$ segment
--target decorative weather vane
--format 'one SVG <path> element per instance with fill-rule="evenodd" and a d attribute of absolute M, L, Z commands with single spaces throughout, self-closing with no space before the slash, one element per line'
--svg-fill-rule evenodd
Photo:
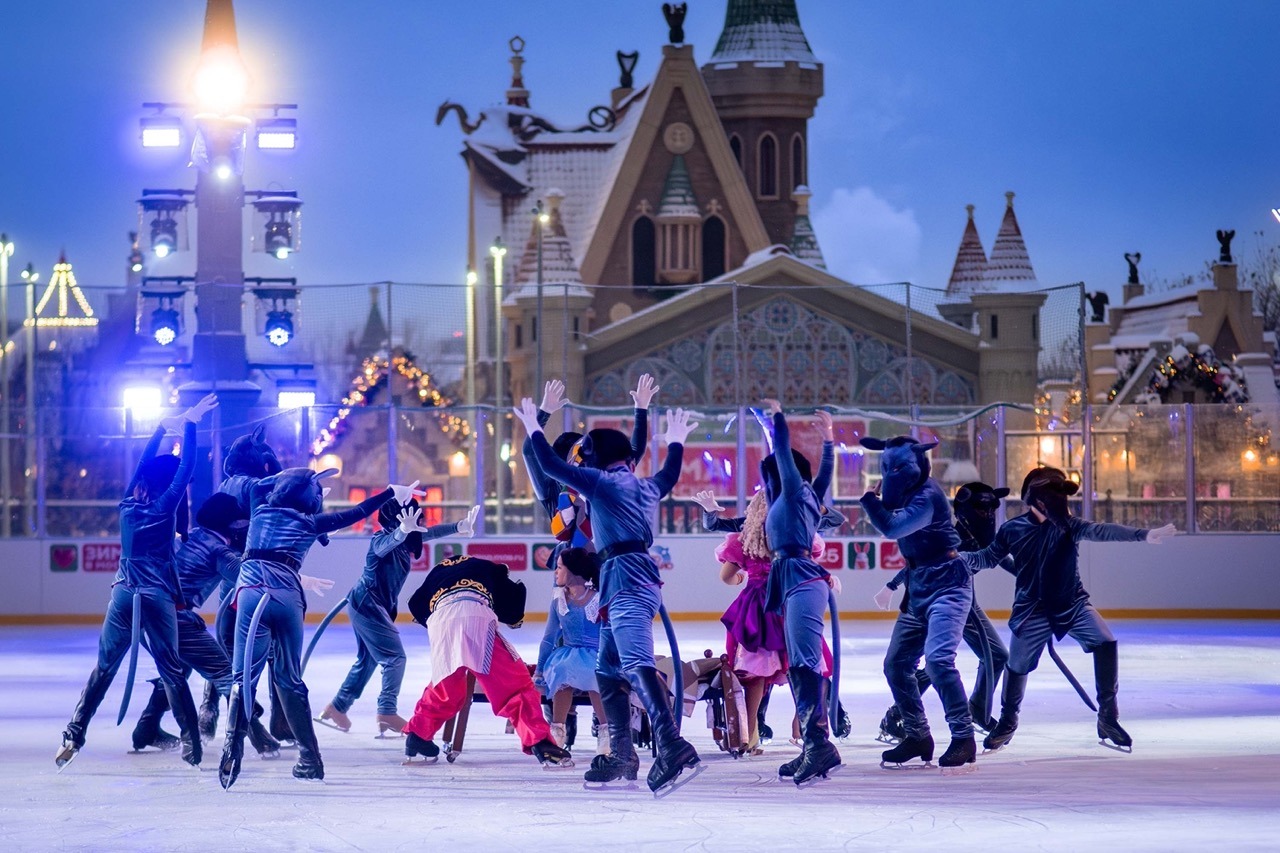
<path fill-rule="evenodd" d="M 1129 267 L 1128 280 L 1129 284 L 1139 284 L 1138 271 L 1138 264 L 1141 259 L 1141 253 L 1135 252 L 1133 253 L 1125 253 L 1124 257 L 1127 262 Z"/>
<path fill-rule="evenodd" d="M 639 52 L 635 51 L 628 53 L 621 51 L 617 51 L 616 54 L 617 61 L 621 71 L 619 87 L 625 89 L 629 89 L 633 88 L 633 72 L 638 61 Z"/>
<path fill-rule="evenodd" d="M 663 13 L 669 28 L 669 40 L 671 44 L 676 45 L 683 44 L 685 39 L 683 25 L 687 10 L 687 3 L 664 3 L 662 7 Z"/>
<path fill-rule="evenodd" d="M 1226 264 L 1231 264 L 1233 261 L 1230 250 L 1230 244 L 1235 235 L 1235 230 L 1216 230 L 1216 236 L 1220 244 L 1220 250 L 1219 263 Z"/>

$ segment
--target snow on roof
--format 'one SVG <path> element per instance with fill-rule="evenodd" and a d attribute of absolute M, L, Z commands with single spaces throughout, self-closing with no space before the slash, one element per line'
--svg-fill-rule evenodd
<path fill-rule="evenodd" d="M 952 296 L 991 289 L 985 282 L 985 275 L 987 264 L 987 258 L 976 228 L 973 215 L 974 205 L 966 205 L 968 217 L 949 282 L 946 289 L 948 296 Z"/>
<path fill-rule="evenodd" d="M 782 62 L 791 61 L 816 64 L 817 61 L 803 32 L 794 0 L 730 0 L 726 12 L 725 24 L 710 60 L 711 64 L 741 62 Z"/>
<path fill-rule="evenodd" d="M 1115 337 L 1145 337 L 1148 341 L 1157 337 L 1169 338 L 1188 331 L 1188 317 L 1199 312 L 1189 312 L 1187 302 L 1193 300 L 1181 299 L 1151 306 L 1135 312 L 1126 310 L 1116 330 Z"/>
<path fill-rule="evenodd" d="M 1014 192 L 1006 192 L 1007 204 L 1003 219 L 984 272 L 984 281 L 994 289 L 1005 292 L 1040 289 L 1035 276 L 1013 207 Z"/>

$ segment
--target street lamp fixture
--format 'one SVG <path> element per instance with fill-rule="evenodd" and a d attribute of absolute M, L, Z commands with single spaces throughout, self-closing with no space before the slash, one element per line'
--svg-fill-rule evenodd
<path fill-rule="evenodd" d="M 128 259 L 131 272 L 137 273 L 143 271 L 144 258 L 140 250 L 137 232 L 130 232 L 131 251 Z"/>
<path fill-rule="evenodd" d="M 290 303 L 297 300 L 299 292 L 294 278 L 245 278 L 246 284 L 256 285 L 252 291 L 258 302 L 259 310 L 265 310 L 265 316 L 262 322 L 262 333 L 269 343 L 276 347 L 284 347 L 292 341 L 295 335 L 294 313 L 290 309 Z"/>
<path fill-rule="evenodd" d="M 286 260 L 298 247 L 297 239 L 300 226 L 300 210 L 302 203 L 293 192 L 282 192 L 276 191 L 269 195 L 262 193 L 252 203 L 263 229 L 262 250 L 280 260 Z"/>
<path fill-rule="evenodd" d="M 294 329 L 291 311 L 280 309 L 268 312 L 265 329 L 266 337 L 269 343 L 277 347 L 282 347 L 286 345 L 293 339 Z"/>
<path fill-rule="evenodd" d="M 257 122 L 255 135 L 257 147 L 261 150 L 295 149 L 297 140 L 297 121 L 293 118 L 286 118 L 274 117 L 269 119 L 262 119 Z"/>
<path fill-rule="evenodd" d="M 151 240 L 152 248 L 157 257 L 163 259 L 176 250 L 177 240 L 177 224 L 175 220 L 166 214 L 161 214 L 151 222 Z"/>
<path fill-rule="evenodd" d="M 144 190 L 143 195 L 138 201 L 141 213 L 140 218 L 152 217 L 149 223 L 150 247 L 155 256 L 162 259 L 184 248 L 183 230 L 180 223 L 184 224 L 189 192 L 178 190 Z M 140 257 L 136 264 L 131 262 L 131 267 L 136 271 L 142 271 Z"/>
<path fill-rule="evenodd" d="M 177 310 L 171 307 L 166 301 L 160 308 L 155 309 L 152 313 L 150 323 L 151 334 L 156 343 L 162 346 L 168 346 L 176 340 L 180 330 L 180 316 Z"/>
<path fill-rule="evenodd" d="M 180 147 L 182 140 L 182 123 L 180 117 L 172 115 L 145 116 L 140 120 L 142 147 L 147 148 L 175 148 Z"/>

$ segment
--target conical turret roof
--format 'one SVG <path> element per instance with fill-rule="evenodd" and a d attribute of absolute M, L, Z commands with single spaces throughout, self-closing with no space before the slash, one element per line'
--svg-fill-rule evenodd
<path fill-rule="evenodd" d="M 962 295 L 986 289 L 984 283 L 987 264 L 987 258 L 976 228 L 974 217 L 974 205 L 965 205 L 968 217 L 951 275 L 946 291 L 948 295 Z"/>
<path fill-rule="evenodd" d="M 797 206 L 795 224 L 790 249 L 796 257 L 807 262 L 820 269 L 826 269 L 825 261 L 809 216 L 809 202 L 812 194 L 807 187 L 802 185 L 795 188 L 792 194 Z"/>
<path fill-rule="evenodd" d="M 1013 207 L 1014 192 L 1005 192 L 1007 204 L 1003 220 L 986 267 L 984 280 L 992 290 L 1012 290 L 1033 288 L 1038 285 Z"/>
<path fill-rule="evenodd" d="M 801 27 L 795 0 L 729 0 L 726 11 L 725 25 L 709 62 L 792 61 L 810 63 L 817 62 Z"/>
<path fill-rule="evenodd" d="M 667 174 L 662 196 L 657 212 L 657 219 L 700 219 L 701 215 L 683 155 L 676 155 Z"/>

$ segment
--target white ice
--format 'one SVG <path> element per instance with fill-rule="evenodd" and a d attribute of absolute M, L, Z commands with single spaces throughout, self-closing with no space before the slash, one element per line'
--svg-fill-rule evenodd
<path fill-rule="evenodd" d="M 874 733 L 890 698 L 880 669 L 890 622 L 844 622 L 842 697 L 854 721 L 854 734 L 838 744 L 845 765 L 830 780 L 802 790 L 776 778 L 776 767 L 796 754 L 785 740 L 792 708 L 786 688 L 775 691 L 768 719 L 779 736 L 762 757 L 736 760 L 717 750 L 706 727 L 703 702 L 683 728 L 704 757 L 707 772 L 666 799 L 655 800 L 642 781 L 634 791 L 584 791 L 581 776 L 595 745 L 583 727 L 574 771 L 546 771 L 522 752 L 486 704 L 474 707 L 464 752 L 456 763 L 404 770 L 399 741 L 373 739 L 378 676 L 352 709 L 353 731 L 318 730 L 328 778 L 322 784 L 291 779 L 291 754 L 271 763 L 247 756 L 241 778 L 229 793 L 219 789 L 215 768 L 222 735 L 207 748 L 203 770 L 186 768 L 175 753 L 128 754 L 130 728 L 149 691 L 150 661 L 143 661 L 126 726 L 113 725 L 122 694 L 123 668 L 89 730 L 87 746 L 62 775 L 55 772 L 53 753 L 95 657 L 96 627 L 0 627 L 0 850 L 189 850 L 210 853 L 237 850 L 590 850 L 836 850 L 1277 850 L 1280 841 L 1280 635 L 1275 622 L 1158 622 L 1113 620 L 1120 643 L 1122 721 L 1136 742 L 1131 756 L 1098 746 L 1092 715 L 1046 657 L 1030 681 L 1020 729 L 1006 751 L 980 757 L 976 774 L 943 778 L 937 770 L 881 770 Z M 350 628 L 336 625 L 326 634 L 307 672 L 313 709 L 323 708 L 355 656 Z M 399 710 L 408 717 L 429 673 L 425 630 L 402 624 L 410 658 Z M 714 623 L 676 623 L 685 657 L 723 647 L 723 631 Z M 1061 653 L 1086 687 L 1093 687 L 1091 660 L 1068 640 Z M 533 623 L 510 635 L 526 660 L 533 660 L 542 625 Z M 947 738 L 940 706 L 931 692 L 925 702 L 940 751 Z M 967 684 L 977 662 L 963 649 L 958 661 Z"/>

